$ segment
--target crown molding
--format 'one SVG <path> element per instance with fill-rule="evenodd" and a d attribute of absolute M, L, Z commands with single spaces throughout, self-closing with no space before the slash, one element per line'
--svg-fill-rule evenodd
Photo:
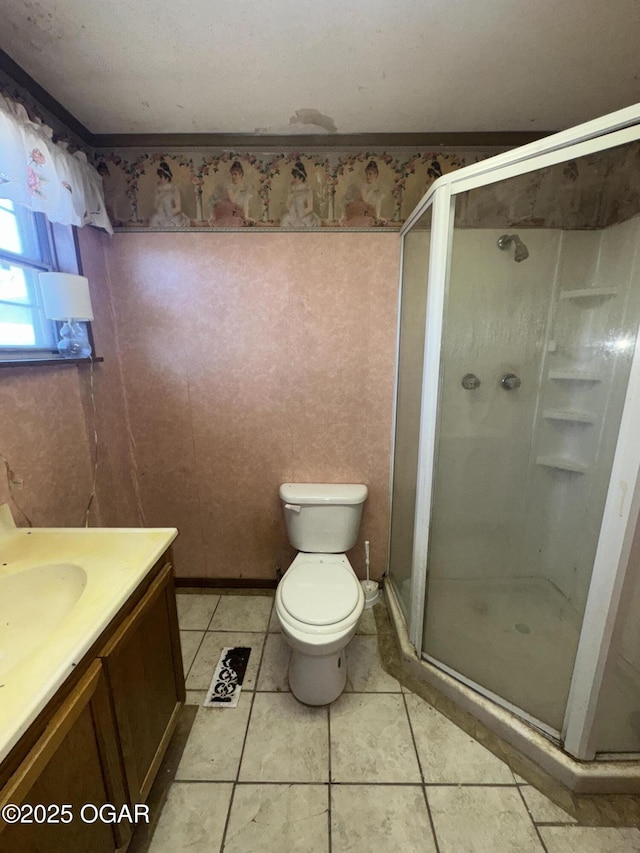
<path fill-rule="evenodd" d="M 368 133 L 358 134 L 294 134 L 290 135 L 244 134 L 168 133 L 154 134 L 93 134 L 93 147 L 100 150 L 129 149 L 161 150 L 202 148 L 211 149 L 271 151 L 296 150 L 332 150 L 359 149 L 381 151 L 392 148 L 406 148 L 419 150 L 443 148 L 514 148 L 548 136 L 552 131 L 536 132 L 499 132 Z"/>

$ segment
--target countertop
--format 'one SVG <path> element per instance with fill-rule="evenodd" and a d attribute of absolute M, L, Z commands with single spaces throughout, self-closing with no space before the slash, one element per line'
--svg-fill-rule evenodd
<path fill-rule="evenodd" d="M 176 537 L 176 528 L 13 528 L 0 523 L 0 597 L 4 580 L 14 576 L 4 589 L 21 588 L 16 576 L 23 571 L 68 564 L 73 567 L 74 583 L 84 588 L 61 621 L 38 637 L 31 652 L 14 666 L 9 666 L 0 678 L 0 761 L 2 761 L 104 630 Z M 51 583 L 62 584 L 54 577 L 48 587 L 33 583 L 28 596 L 15 595 L 15 618 L 0 624 L 0 656 L 11 654 L 11 641 L 15 642 L 18 629 L 25 636 L 25 620 L 33 620 L 32 597 L 52 595 Z M 20 619 L 21 600 L 25 611 Z"/>

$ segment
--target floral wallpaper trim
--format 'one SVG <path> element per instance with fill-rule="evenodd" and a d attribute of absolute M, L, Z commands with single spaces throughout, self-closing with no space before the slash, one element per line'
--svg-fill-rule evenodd
<path fill-rule="evenodd" d="M 414 152 L 406 147 L 382 151 L 326 152 L 185 151 L 145 152 L 123 150 L 97 153 L 97 168 L 102 176 L 107 208 L 115 230 L 214 230 L 275 229 L 291 231 L 327 229 L 371 230 L 399 229 L 437 177 L 496 154 L 496 150 L 463 149 Z M 592 229 L 622 221 L 640 213 L 640 143 L 635 142 L 472 190 L 459 196 L 456 205 L 456 224 L 461 227 Z"/>
<path fill-rule="evenodd" d="M 417 151 L 395 149 L 390 151 L 258 153 L 244 151 L 142 152 L 120 150 L 95 152 L 97 168 L 102 177 L 108 211 L 115 230 L 258 229 L 305 230 L 344 228 L 361 230 L 396 229 L 400 227 L 435 179 L 440 175 L 495 154 L 493 150 Z"/>

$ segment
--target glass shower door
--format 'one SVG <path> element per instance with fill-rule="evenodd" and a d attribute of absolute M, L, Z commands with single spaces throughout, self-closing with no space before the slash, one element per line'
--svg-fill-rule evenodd
<path fill-rule="evenodd" d="M 429 206 L 404 241 L 402 263 L 402 288 L 399 312 L 398 353 L 398 371 L 394 444 L 394 463 L 392 483 L 392 503 L 394 508 L 390 530 L 389 572 L 405 617 L 409 616 L 411 592 L 411 573 L 413 554 L 416 493 L 416 472 L 418 464 L 418 453 L 425 331 L 425 321 L 432 211 Z"/>
<path fill-rule="evenodd" d="M 441 352 L 438 422 L 430 521 L 423 651 L 426 658 L 559 734 L 562 729 L 640 314 L 638 271 L 634 256 L 640 232 L 636 198 L 616 206 L 615 194 L 625 182 L 625 165 L 638 148 L 624 146 L 468 191 L 457 196 Z"/>

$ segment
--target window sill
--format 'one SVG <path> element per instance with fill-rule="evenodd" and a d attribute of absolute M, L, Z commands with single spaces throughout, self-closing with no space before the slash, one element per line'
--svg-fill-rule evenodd
<path fill-rule="evenodd" d="M 0 368 L 7 367 L 51 366 L 78 365 L 104 362 L 104 358 L 97 356 L 82 358 L 70 358 L 58 356 L 52 356 L 48 358 L 38 358 L 0 359 Z"/>

